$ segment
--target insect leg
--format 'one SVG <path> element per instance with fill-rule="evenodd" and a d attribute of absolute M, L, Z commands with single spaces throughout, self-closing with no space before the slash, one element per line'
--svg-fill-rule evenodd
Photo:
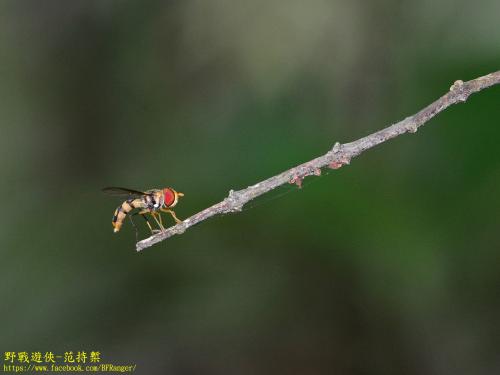
<path fill-rule="evenodd" d="M 161 212 L 170 213 L 176 222 L 176 223 L 180 223 L 183 221 L 179 219 L 176 216 L 174 211 L 169 209 L 162 208 L 159 210 L 163 211 Z"/>
<path fill-rule="evenodd" d="M 131 214 L 133 215 L 129 215 L 129 218 L 133 227 L 134 227 L 136 239 L 136 243 L 138 240 L 138 231 L 137 227 L 134 222 L 132 218 L 135 214 Z"/>
<path fill-rule="evenodd" d="M 138 214 L 145 219 L 146 223 L 152 234 L 156 234 L 154 233 L 158 231 L 158 230 L 153 229 L 149 220 L 146 215 L 149 213 L 150 213 L 150 211 L 146 209 L 138 212 L 136 213 Z"/>
<path fill-rule="evenodd" d="M 150 213 L 153 217 L 159 226 L 164 232 L 165 230 L 165 229 L 162 224 L 161 219 L 161 217 L 159 213 L 152 211 Z M 159 221 L 156 217 L 156 215 L 160 216 L 160 220 Z"/>
<path fill-rule="evenodd" d="M 161 214 L 159 212 L 157 213 L 159 220 L 160 224 L 163 228 L 162 218 Z"/>

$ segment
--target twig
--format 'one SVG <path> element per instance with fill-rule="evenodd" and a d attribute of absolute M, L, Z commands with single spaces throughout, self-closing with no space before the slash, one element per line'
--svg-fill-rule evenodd
<path fill-rule="evenodd" d="M 384 129 L 350 143 L 342 144 L 336 142 L 332 149 L 322 156 L 297 166 L 249 187 L 238 191 L 231 190 L 224 200 L 192 216 L 182 222 L 164 231 L 138 242 L 135 246 L 138 252 L 174 235 L 183 233 L 187 229 L 213 216 L 228 213 L 241 211 L 244 205 L 257 197 L 286 183 L 293 183 L 300 187 L 303 179 L 309 175 L 321 175 L 321 168 L 326 167 L 336 169 L 350 163 L 351 159 L 369 149 L 386 141 L 405 133 L 415 133 L 418 128 L 451 105 L 466 101 L 470 95 L 481 90 L 500 83 L 500 71 L 469 81 L 465 82 L 459 80 L 454 83 L 446 94 L 417 113 Z"/>

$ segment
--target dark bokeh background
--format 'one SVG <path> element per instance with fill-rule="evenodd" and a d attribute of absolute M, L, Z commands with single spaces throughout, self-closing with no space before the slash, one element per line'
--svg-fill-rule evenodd
<path fill-rule="evenodd" d="M 242 188 L 324 153 L 337 141 L 351 141 L 406 117 L 443 94 L 456 79 L 467 80 L 500 69 L 500 3 L 496 0 L 476 1 L 269 1 L 187 0 L 183 1 L 1 1 L 0 6 L 0 148 L 1 196 L 0 351 L 100 351 L 104 362 L 135 363 L 139 374 L 490 374 L 500 372 L 500 152 L 500 87 L 491 88 L 438 116 L 415 135 L 400 137 L 360 156 L 349 167 L 306 180 L 303 190 L 288 186 L 256 202 L 241 213 L 213 219 L 139 254 L 135 252 L 135 234 L 128 220 L 118 235 L 112 233 L 110 218 L 119 202 L 99 193 L 102 186 L 115 185 L 141 189 L 171 185 L 186 194 L 175 211 L 182 219 L 222 199 L 230 189 Z M 141 238 L 147 235 L 141 221 Z"/>

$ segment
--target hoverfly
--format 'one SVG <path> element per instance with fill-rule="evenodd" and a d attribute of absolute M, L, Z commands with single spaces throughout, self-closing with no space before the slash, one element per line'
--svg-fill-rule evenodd
<path fill-rule="evenodd" d="M 128 198 L 115 210 L 112 221 L 113 228 L 115 233 L 120 230 L 124 220 L 129 213 L 135 209 L 140 209 L 130 216 L 138 214 L 142 216 L 146 221 L 151 233 L 155 233 L 146 215 L 151 215 L 158 225 L 161 230 L 166 230 L 163 226 L 162 219 L 160 212 L 169 213 L 177 223 L 182 222 L 176 216 L 174 211 L 170 209 L 178 203 L 179 196 L 183 198 L 184 194 L 176 191 L 170 187 L 161 189 L 152 189 L 144 192 L 120 187 L 107 187 L 102 189 L 103 192 L 110 195 L 126 197 Z"/>

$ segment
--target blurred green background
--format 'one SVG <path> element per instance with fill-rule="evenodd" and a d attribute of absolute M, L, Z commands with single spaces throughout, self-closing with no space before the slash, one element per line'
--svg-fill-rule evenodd
<path fill-rule="evenodd" d="M 0 6 L 0 162 L 2 203 L 0 297 L 0 351 L 100 351 L 103 363 L 137 363 L 137 374 L 487 374 L 500 372 L 500 152 L 500 86 L 473 95 L 466 104 L 453 106 L 412 136 L 405 135 L 361 155 L 348 167 L 306 180 L 301 190 L 289 185 L 251 204 L 242 213 L 215 218 L 140 253 L 135 253 L 135 233 L 128 220 L 119 234 L 112 234 L 111 216 L 119 201 L 102 195 L 100 188 L 111 185 L 142 189 L 170 186 L 186 194 L 175 211 L 182 219 L 223 199 L 231 188 L 238 190 L 326 152 L 336 142 L 352 141 L 413 114 L 446 92 L 455 79 L 468 80 L 500 69 L 499 1 L 285 1 L 1 1 Z M 137 220 L 141 237 L 147 236 L 144 223 Z"/>

